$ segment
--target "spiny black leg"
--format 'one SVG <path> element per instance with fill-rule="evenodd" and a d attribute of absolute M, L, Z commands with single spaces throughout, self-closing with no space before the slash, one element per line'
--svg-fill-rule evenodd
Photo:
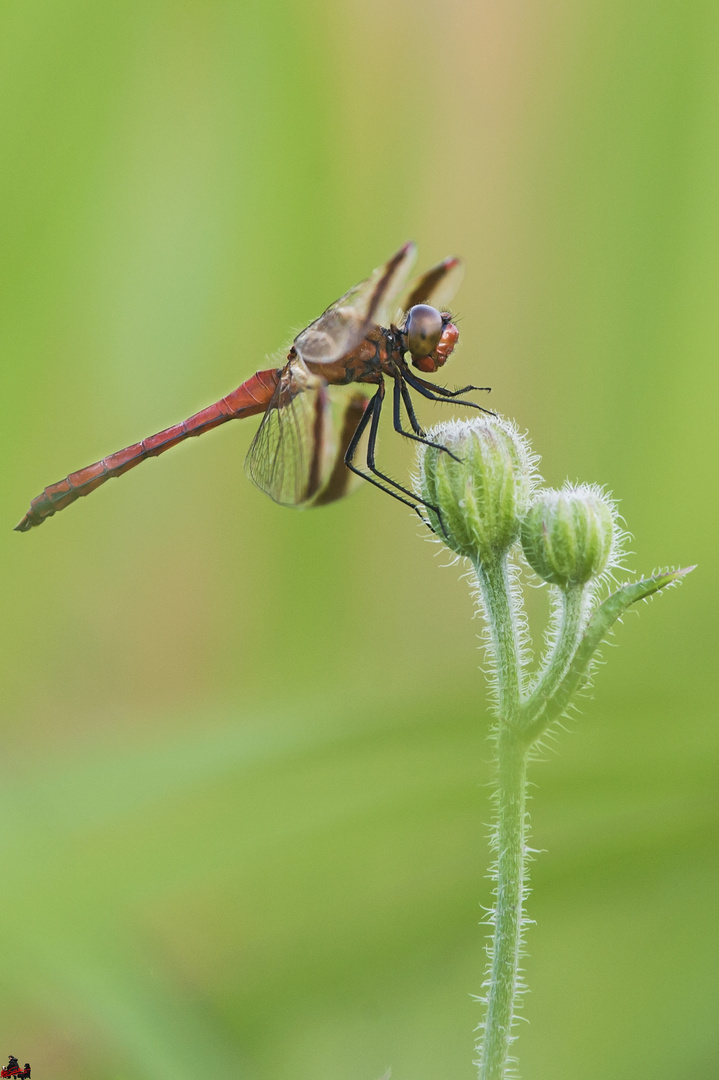
<path fill-rule="evenodd" d="M 352 437 L 345 453 L 344 462 L 346 466 L 351 471 L 414 510 L 424 522 L 419 506 L 402 497 L 354 465 L 353 460 L 360 440 L 370 420 L 375 428 L 378 422 L 382 404 L 382 385 L 378 390 L 367 407 Z M 389 478 L 384 476 L 375 469 L 373 471 L 394 486 L 398 487 L 407 494 L 413 497 L 411 493 L 397 485 Z"/>
<path fill-rule="evenodd" d="M 412 430 L 419 439 L 424 441 L 424 434 L 407 389 L 407 384 L 400 374 L 394 379 L 394 430 L 403 435 L 409 435 L 402 426 L 402 417 L 401 398 L 404 403 Z"/>
<path fill-rule="evenodd" d="M 403 379 L 400 375 L 395 378 L 394 391 L 394 427 L 396 431 L 404 436 L 447 453 L 456 460 L 461 460 L 445 446 L 427 439 L 417 419 L 411 397 Z M 408 417 L 415 434 L 405 431 L 401 424 L 401 401 L 404 402 Z"/>
<path fill-rule="evenodd" d="M 439 508 L 427 503 L 375 468 L 375 447 L 380 414 L 384 398 L 384 384 L 380 384 L 376 393 L 367 407 L 352 437 L 345 453 L 344 461 L 346 466 L 357 475 L 373 484 L 381 490 L 415 511 L 422 522 L 434 532 L 430 523 L 422 514 L 420 507 L 424 506 L 432 510 L 437 516 L 442 528 L 446 532 Z M 375 474 L 392 486 L 388 487 L 353 465 L 353 460 L 358 444 L 369 422 L 371 424 L 367 457 L 367 467 Z M 390 488 L 394 487 L 417 501 L 411 503 Z"/>
<path fill-rule="evenodd" d="M 375 461 L 375 451 L 378 432 L 380 415 L 385 393 L 384 383 L 381 383 L 373 401 L 378 402 L 371 421 L 367 453 L 367 465 L 371 472 L 386 482 L 412 498 L 417 498 L 416 495 L 388 476 L 377 469 Z M 418 499 L 419 504 L 424 502 Z"/>
<path fill-rule="evenodd" d="M 395 378 L 394 389 L 394 429 L 402 434 L 406 434 L 402 428 L 401 423 L 401 399 L 403 400 L 411 426 L 415 435 L 423 440 L 425 434 L 418 421 L 404 381 L 400 374 Z"/>
<path fill-rule="evenodd" d="M 458 389 L 452 390 L 442 386 L 431 383 L 412 373 L 415 380 L 420 383 L 427 389 L 438 394 L 443 397 L 454 398 L 466 393 L 476 391 L 480 391 L 491 392 L 491 387 L 478 387 L 473 385 L 469 385 Z"/>
<path fill-rule="evenodd" d="M 413 507 L 422 522 L 434 532 L 430 523 L 423 517 L 419 507 L 424 506 L 431 510 L 436 514 L 443 532 L 447 536 L 441 512 L 438 506 L 428 503 L 377 469 L 375 462 L 375 449 L 381 409 L 384 400 L 385 390 L 384 383 L 381 383 L 375 398 L 378 403 L 372 418 L 368 442 L 367 459 L 367 466 L 375 474 L 404 493 L 417 500 L 417 504 Z M 414 437 L 407 433 L 400 429 L 401 433 L 409 437 Z M 419 441 L 426 442 L 428 441 L 417 437 Z"/>
<path fill-rule="evenodd" d="M 431 390 L 426 388 L 432 384 L 426 384 L 422 381 L 417 379 L 411 372 L 405 370 L 404 375 L 406 381 L 424 397 L 434 401 L 443 401 L 447 400 L 433 391 L 439 388 L 432 386 Z M 456 403 L 472 407 L 489 415 L 496 415 L 490 410 L 486 409 L 474 402 L 453 398 Z"/>

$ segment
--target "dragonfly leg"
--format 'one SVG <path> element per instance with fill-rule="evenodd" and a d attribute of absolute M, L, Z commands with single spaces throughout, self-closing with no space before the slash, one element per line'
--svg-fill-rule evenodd
<path fill-rule="evenodd" d="M 394 424 L 395 430 L 408 437 L 413 437 L 421 441 L 425 441 L 425 433 L 418 421 L 405 383 L 401 375 L 395 379 L 394 388 Z M 403 400 L 414 435 L 404 431 L 401 424 L 401 404 Z"/>
<path fill-rule="evenodd" d="M 492 387 L 480 387 L 472 385 L 468 385 L 459 389 L 451 390 L 449 388 L 429 382 L 412 372 L 410 372 L 415 380 L 420 383 L 427 389 L 444 397 L 450 398 L 454 398 L 466 393 L 476 391 L 481 391 L 490 392 Z"/>
<path fill-rule="evenodd" d="M 375 459 L 375 450 L 380 416 L 385 392 L 384 383 L 381 383 L 366 409 L 348 445 L 344 459 L 345 465 L 356 474 L 415 511 L 422 522 L 434 531 L 422 512 L 420 507 L 424 506 L 432 510 L 437 516 L 444 530 L 441 513 L 438 507 L 429 504 L 376 468 Z M 367 466 L 372 476 L 358 468 L 354 463 L 354 458 L 360 440 L 369 423 L 370 429 L 367 456 Z M 405 499 L 398 491 L 409 497 Z M 380 479 L 386 482 L 381 484 Z M 396 487 L 397 491 L 391 490 Z"/>
<path fill-rule="evenodd" d="M 359 442 L 370 421 L 375 426 L 381 409 L 381 399 L 378 391 L 368 405 L 352 437 L 345 453 L 344 460 L 345 465 L 351 471 L 417 512 L 422 520 L 419 506 L 402 497 L 359 468 L 354 463 L 354 459 Z M 398 487 L 391 480 L 387 478 L 388 483 Z M 377 470 L 371 470 L 382 476 Z M 405 494 L 412 495 L 408 490 Z M 379 408 L 376 406 L 379 401 Z"/>
<path fill-rule="evenodd" d="M 373 400 L 374 408 L 370 426 L 367 454 L 367 466 L 372 473 L 410 497 L 417 498 L 415 494 L 377 469 L 375 459 L 376 442 L 379 428 L 379 421 L 385 394 L 385 385 L 381 383 Z M 422 499 L 417 501 L 422 503 Z"/>
<path fill-rule="evenodd" d="M 416 391 L 429 400 L 441 402 L 450 397 L 455 403 L 475 408 L 490 415 L 496 415 L 496 414 L 472 401 L 463 400 L 455 396 L 455 392 L 446 391 L 446 388 L 434 386 L 433 384 L 426 383 L 407 370 L 403 373 L 406 380 Z M 457 395 L 464 392 L 464 389 L 456 392 Z"/>
<path fill-rule="evenodd" d="M 434 442 L 426 438 L 425 434 L 417 419 L 411 397 L 402 377 L 398 375 L 395 379 L 394 390 L 394 408 L 393 412 L 394 428 L 397 432 L 405 437 L 448 453 L 455 460 L 460 461 L 460 459 L 446 447 L 439 443 Z M 401 422 L 401 405 L 403 401 L 414 433 L 403 430 Z"/>

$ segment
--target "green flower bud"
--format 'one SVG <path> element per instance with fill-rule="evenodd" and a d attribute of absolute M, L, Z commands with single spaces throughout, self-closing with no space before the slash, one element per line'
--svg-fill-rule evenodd
<path fill-rule="evenodd" d="M 526 513 L 537 477 L 535 468 L 536 460 L 527 443 L 513 424 L 499 417 L 488 416 L 442 423 L 426 434 L 428 438 L 451 452 L 422 445 L 419 456 L 419 483 L 423 499 L 428 505 L 427 518 L 438 538 L 459 555 L 469 558 L 476 564 L 489 565 L 502 557 L 519 536 L 521 518 Z M 432 507 L 439 509 L 440 518 Z"/>
<path fill-rule="evenodd" d="M 616 508 L 599 488 L 589 485 L 567 486 L 563 490 L 543 490 L 534 501 L 522 524 L 521 538 L 524 554 L 530 566 L 543 579 L 564 589 L 583 585 L 602 574 L 614 558 L 619 532 L 616 522 Z"/>

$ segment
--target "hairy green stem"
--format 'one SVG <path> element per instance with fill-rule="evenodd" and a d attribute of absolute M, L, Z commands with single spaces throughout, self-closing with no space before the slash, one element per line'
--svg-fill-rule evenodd
<path fill-rule="evenodd" d="M 496 814 L 493 832 L 495 903 L 492 913 L 493 933 L 490 945 L 482 1039 L 478 1046 L 479 1080 L 506 1080 L 521 983 L 519 961 L 522 953 L 527 885 L 527 847 L 526 776 L 528 757 L 549 726 L 566 712 L 573 694 L 586 683 L 597 648 L 618 618 L 632 604 L 680 580 L 691 568 L 664 572 L 621 587 L 598 605 L 594 595 L 604 573 L 616 568 L 621 554 L 621 535 L 614 502 L 593 485 L 566 485 L 561 491 L 537 490 L 539 481 L 530 447 L 512 424 L 493 415 L 441 425 L 430 433 L 430 442 L 421 449 L 419 480 L 429 525 L 452 552 L 471 561 L 475 569 L 493 669 L 490 678 L 495 694 Z M 538 674 L 528 680 L 522 652 L 524 629 L 521 593 L 512 580 L 508 556 L 519 539 L 529 567 L 558 592 L 551 633 Z"/>
<path fill-rule="evenodd" d="M 586 679 L 597 649 L 606 637 L 613 625 L 632 604 L 646 599 L 658 591 L 681 581 L 696 566 L 691 566 L 673 571 L 668 571 L 624 585 L 605 599 L 592 613 L 582 634 L 568 668 L 559 682 L 552 696 L 540 704 L 534 716 L 526 716 L 523 729 L 530 743 L 541 737 L 546 728 L 565 711 L 573 695 Z"/>
<path fill-rule="evenodd" d="M 491 564 L 475 565 L 490 637 L 490 643 L 496 675 L 498 719 L 495 731 L 497 760 L 497 812 L 493 842 L 497 853 L 493 941 L 489 949 L 490 967 L 487 983 L 486 1014 L 483 1024 L 484 1033 L 480 1049 L 479 1080 L 503 1080 L 511 1042 L 518 986 L 526 867 L 526 780 L 527 744 L 517 726 L 521 700 L 521 669 L 518 615 L 510 584 L 508 563 L 506 557 Z"/>
<path fill-rule="evenodd" d="M 557 590 L 560 594 L 559 601 L 558 623 L 553 646 L 534 687 L 530 695 L 522 705 L 522 719 L 524 724 L 530 725 L 553 697 L 571 665 L 586 625 L 588 608 L 590 601 L 590 591 L 586 585 L 573 585 L 565 589 Z"/>
<path fill-rule="evenodd" d="M 474 564 L 482 598 L 485 618 L 489 629 L 492 658 L 495 666 L 499 723 L 512 724 L 516 722 L 520 706 L 521 684 L 521 670 L 519 652 L 519 637 L 517 613 L 512 598 L 509 576 L 508 560 L 506 556 L 490 564 Z"/>
<path fill-rule="evenodd" d="M 562 591 L 556 640 L 533 692 L 523 700 L 517 603 L 510 584 L 507 558 L 476 566 L 496 674 L 497 706 L 496 746 L 497 790 L 493 845 L 496 851 L 494 926 L 487 983 L 486 1007 L 479 1059 L 479 1080 L 505 1080 L 521 980 L 519 974 L 527 874 L 526 776 L 528 751 L 532 741 L 526 733 L 554 695 L 571 666 L 586 623 L 587 589 L 579 585 Z"/>
<path fill-rule="evenodd" d="M 494 933 L 490 953 L 491 959 L 484 1033 L 480 1049 L 479 1080 L 503 1080 L 510 1049 L 518 992 L 520 988 L 519 963 L 522 942 L 526 865 L 526 781 L 527 747 L 519 732 L 502 724 L 497 737 L 498 764 L 497 815 L 495 839 L 497 849 Z"/>
<path fill-rule="evenodd" d="M 483 1037 L 479 1045 L 479 1080 L 505 1080 L 521 982 L 519 972 L 527 875 L 526 771 L 529 751 L 551 721 L 561 715 L 590 666 L 594 653 L 614 622 L 632 604 L 681 579 L 690 569 L 668 572 L 621 587 L 589 615 L 590 592 L 583 585 L 563 589 L 557 638 L 533 691 L 523 700 L 517 603 L 510 586 L 507 558 L 491 564 L 475 564 L 496 672 L 497 720 L 495 731 L 497 762 L 496 819 L 492 843 L 496 851 L 494 929 L 490 955 Z"/>

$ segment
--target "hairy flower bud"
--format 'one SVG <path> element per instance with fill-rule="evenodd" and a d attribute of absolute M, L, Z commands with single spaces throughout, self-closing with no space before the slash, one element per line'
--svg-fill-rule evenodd
<path fill-rule="evenodd" d="M 536 479 L 535 460 L 526 441 L 511 423 L 499 417 L 483 416 L 461 421 L 453 420 L 439 425 L 426 434 L 429 439 L 447 450 L 423 445 L 419 458 L 419 481 L 430 524 L 439 538 L 456 553 L 484 566 L 496 562 L 518 538 L 521 519 L 527 510 Z M 440 518 L 432 507 L 439 509 Z"/>
<path fill-rule="evenodd" d="M 567 486 L 559 491 L 543 490 L 534 501 L 522 524 L 521 538 L 524 554 L 530 566 L 543 579 L 564 589 L 583 585 L 602 574 L 613 556 L 618 533 L 615 506 L 601 490 L 590 485 Z"/>

